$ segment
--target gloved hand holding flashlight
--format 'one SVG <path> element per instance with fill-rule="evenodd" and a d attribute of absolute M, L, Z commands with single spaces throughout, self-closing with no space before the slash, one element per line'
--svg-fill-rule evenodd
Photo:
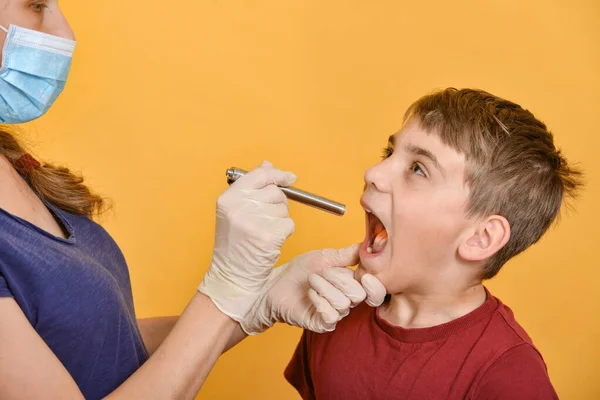
<path fill-rule="evenodd" d="M 365 300 L 371 305 L 381 305 L 385 296 L 385 288 L 377 279 L 369 275 L 363 277 L 361 283 L 354 279 L 352 271 L 344 267 L 357 264 L 357 245 L 341 250 L 330 249 L 310 252 L 296 257 L 282 267 L 272 269 L 280 255 L 280 247 L 294 230 L 294 224 L 289 216 L 286 196 L 278 186 L 288 187 L 295 182 L 295 175 L 273 168 L 271 163 L 265 162 L 261 166 L 239 178 L 218 199 L 215 244 L 211 266 L 198 290 L 209 296 L 221 311 L 241 324 L 246 333 L 255 334 L 266 330 L 278 321 L 319 332 L 334 330 L 337 322 L 349 313 L 350 308 Z"/>

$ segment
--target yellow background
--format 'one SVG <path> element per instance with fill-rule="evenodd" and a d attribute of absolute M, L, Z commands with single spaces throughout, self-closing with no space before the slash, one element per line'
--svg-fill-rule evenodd
<path fill-rule="evenodd" d="M 600 398 L 600 317 L 600 264 L 596 254 L 600 237 L 599 140 L 600 111 L 600 3 L 596 0 L 435 2 L 282 0 L 260 1 L 62 1 L 62 6 L 79 40 L 67 90 L 48 115 L 28 127 L 27 139 L 39 156 L 64 163 L 83 173 L 97 190 L 114 200 L 116 210 L 102 221 L 121 246 L 129 262 L 139 317 L 177 314 L 183 309 L 210 262 L 213 237 L 215 199 L 226 187 L 224 169 L 233 165 L 250 169 L 265 158 L 299 175 L 298 186 L 348 204 L 347 216 L 339 218 L 293 204 L 290 209 L 296 222 L 296 233 L 284 246 L 283 261 L 309 249 L 343 246 L 363 239 L 363 214 L 358 204 L 364 170 L 377 160 L 388 136 L 399 128 L 405 108 L 418 97 L 434 89 L 449 86 L 482 88 L 526 106 L 548 124 L 566 155 L 586 170 L 588 186 L 576 208 L 545 236 L 541 243 L 516 259 L 488 287 L 510 305 L 545 357 L 553 383 L 562 399 Z M 219 399 L 295 399 L 295 393 L 281 375 L 301 331 L 283 325 L 259 337 L 251 338 L 221 358 L 199 397 Z"/>

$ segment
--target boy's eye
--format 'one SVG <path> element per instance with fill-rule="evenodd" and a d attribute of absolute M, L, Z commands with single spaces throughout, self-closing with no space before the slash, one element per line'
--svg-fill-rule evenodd
<path fill-rule="evenodd" d="M 413 163 L 410 168 L 411 171 L 416 174 L 426 177 L 426 176 L 423 170 L 420 165 L 416 162 L 413 162 Z"/>
<path fill-rule="evenodd" d="M 382 153 L 382 160 L 384 160 L 390 157 L 393 153 L 393 148 L 388 146 L 388 147 L 383 148 Z"/>
<path fill-rule="evenodd" d="M 38 13 L 42 13 L 44 9 L 48 7 L 46 3 L 46 1 L 36 1 L 31 3 L 31 7 L 34 12 Z"/>

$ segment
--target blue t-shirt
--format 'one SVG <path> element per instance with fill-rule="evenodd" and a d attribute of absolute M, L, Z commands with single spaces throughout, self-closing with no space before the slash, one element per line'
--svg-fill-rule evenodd
<path fill-rule="evenodd" d="M 107 232 L 100 226 L 86 217 L 70 214 L 49 205 L 49 209 L 68 232 L 68 239 L 58 238 L 30 223 L 0 209 L 0 297 L 13 297 L 33 327 L 73 377 L 86 399 L 98 399 L 110 393 L 139 368 L 148 358 L 137 324 L 133 303 L 129 272 L 122 252 Z"/>

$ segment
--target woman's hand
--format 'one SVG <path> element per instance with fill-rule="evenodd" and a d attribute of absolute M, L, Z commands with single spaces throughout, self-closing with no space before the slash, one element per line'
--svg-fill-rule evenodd
<path fill-rule="evenodd" d="M 280 249 L 284 242 L 294 232 L 294 223 L 289 216 L 287 198 L 278 186 L 288 186 L 294 183 L 296 177 L 291 173 L 275 169 L 271 163 L 265 162 L 260 166 L 239 179 L 218 198 L 217 205 L 217 215 L 214 252 L 211 265 L 198 290 L 211 298 L 217 307 L 232 319 L 241 322 L 263 291 L 262 290 L 280 255 Z"/>
<path fill-rule="evenodd" d="M 283 322 L 319 333 L 334 330 L 338 321 L 347 316 L 351 309 L 366 299 L 367 303 L 372 306 L 379 306 L 384 300 L 386 293 L 385 287 L 372 275 L 364 275 L 360 283 L 354 279 L 354 271 L 346 267 L 358 263 L 358 244 L 339 250 L 329 249 L 308 252 L 293 259 L 288 263 L 272 271 L 262 295 L 241 324 L 243 330 L 249 334 L 257 334 L 269 328 L 276 322 Z"/>

